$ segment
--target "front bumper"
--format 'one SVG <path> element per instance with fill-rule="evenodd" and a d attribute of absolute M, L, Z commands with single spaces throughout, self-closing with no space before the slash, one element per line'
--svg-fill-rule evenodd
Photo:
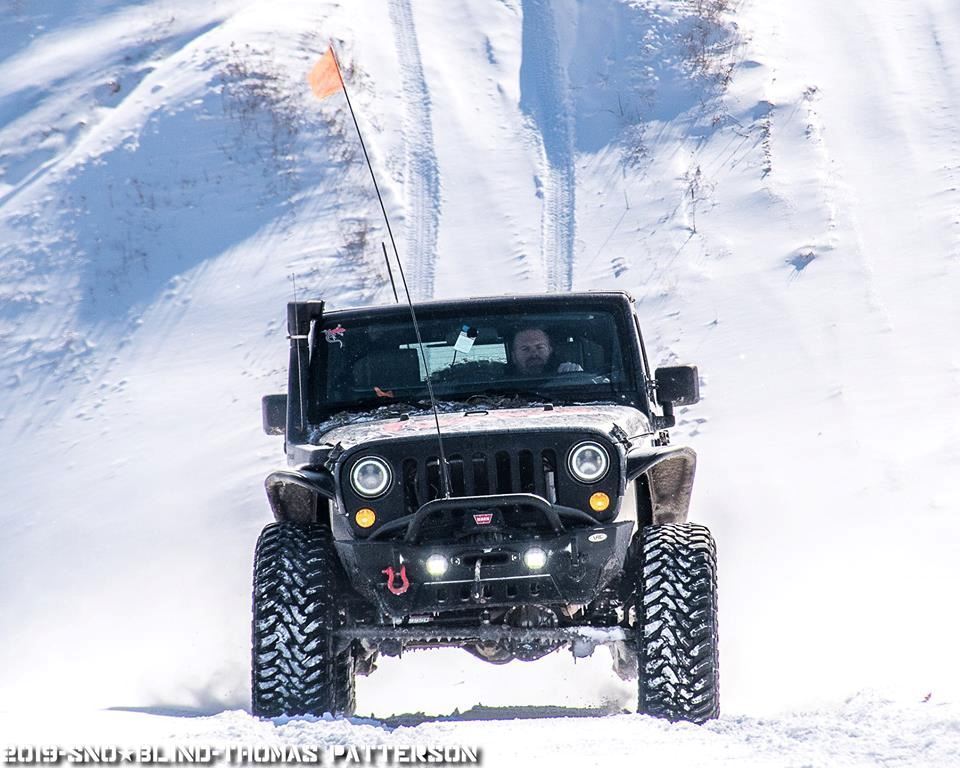
<path fill-rule="evenodd" d="M 632 520 L 617 523 L 565 530 L 554 535 L 508 539 L 498 544 L 481 546 L 469 543 L 418 544 L 405 541 L 337 541 L 336 548 L 354 588 L 365 598 L 379 607 L 383 613 L 398 619 L 417 614 L 428 614 L 482 607 L 500 607 L 531 603 L 543 605 L 588 604 L 622 571 L 633 528 Z M 537 570 L 524 565 L 523 553 L 534 545 L 546 553 L 546 564 Z M 427 558 L 441 554 L 449 564 L 443 575 L 430 575 L 426 568 Z"/>

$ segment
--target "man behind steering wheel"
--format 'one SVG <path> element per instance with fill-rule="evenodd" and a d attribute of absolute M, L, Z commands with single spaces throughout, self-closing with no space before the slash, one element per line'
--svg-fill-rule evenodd
<path fill-rule="evenodd" d="M 529 326 L 520 328 L 513 336 L 510 349 L 513 370 L 519 375 L 530 377 L 542 377 L 560 373 L 582 372 L 583 368 L 579 364 L 572 362 L 556 362 L 553 346 L 548 333 L 542 328 L 537 326 Z"/>

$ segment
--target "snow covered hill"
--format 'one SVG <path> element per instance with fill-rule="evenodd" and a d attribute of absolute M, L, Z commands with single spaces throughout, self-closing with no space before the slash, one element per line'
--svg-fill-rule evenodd
<path fill-rule="evenodd" d="M 549 742 L 549 758 L 621 763 L 617 753 L 648 753 L 679 764 L 947 765 L 960 751 L 960 662 L 952 652 L 960 568 L 960 303 L 960 8 L 949 0 L 768 3 L 715 0 L 556 0 L 333 2 L 140 0 L 2 0 L 0 19 L 0 602 L 0 735 L 11 742 L 65 738 L 306 739 L 335 743 L 396 739 L 476 742 L 488 749 L 488 764 L 510 764 L 501 743 Z M 619 287 L 637 296 L 653 360 L 699 363 L 704 400 L 684 413 L 673 439 L 691 443 L 701 455 L 693 515 L 713 528 L 720 550 L 723 719 L 701 729 L 624 716 L 480 723 L 447 719 L 394 730 L 396 716 L 494 710 L 494 714 L 616 713 L 630 706 L 630 687 L 616 679 L 602 653 L 576 665 L 567 656 L 492 670 L 462 653 L 415 654 L 361 682 L 358 709 L 371 721 L 258 724 L 240 711 L 248 706 L 249 581 L 254 540 L 269 517 L 260 483 L 283 449 L 260 431 L 259 396 L 285 387 L 284 305 L 294 292 L 349 307 L 392 300 L 380 249 L 384 228 L 343 101 L 312 99 L 304 76 L 332 38 L 338 46 L 416 298 Z"/>

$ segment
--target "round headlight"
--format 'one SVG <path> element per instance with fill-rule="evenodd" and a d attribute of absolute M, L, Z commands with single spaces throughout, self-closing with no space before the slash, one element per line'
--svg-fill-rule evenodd
<path fill-rule="evenodd" d="M 585 483 L 593 483 L 599 481 L 607 472 L 609 465 L 609 459 L 606 450 L 598 444 L 593 442 L 584 442 L 576 446 L 571 452 L 569 458 L 569 468 L 572 475 L 577 479 Z"/>
<path fill-rule="evenodd" d="M 385 493 L 389 487 L 392 479 L 392 475 L 389 465 L 381 459 L 376 457 L 368 457 L 357 461 L 350 473 L 351 484 L 356 493 L 366 498 L 375 498 Z"/>

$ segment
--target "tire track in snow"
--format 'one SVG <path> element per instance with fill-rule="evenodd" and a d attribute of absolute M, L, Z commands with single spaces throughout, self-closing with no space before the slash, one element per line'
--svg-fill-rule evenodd
<path fill-rule="evenodd" d="M 405 152 L 404 164 L 407 200 L 402 257 L 411 291 L 415 298 L 425 299 L 433 297 L 440 205 L 439 172 L 434 145 L 431 115 L 431 102 L 423 70 L 410 0 L 391 0 L 389 8 L 401 70 L 402 89 L 406 108 L 403 129 Z"/>
<path fill-rule="evenodd" d="M 531 118 L 541 137 L 544 159 L 544 171 L 540 180 L 540 192 L 543 200 L 541 230 L 541 253 L 547 275 L 548 291 L 563 291 L 572 289 L 576 218 L 575 206 L 574 126 L 567 74 L 560 61 L 559 46 L 553 9 L 550 0 L 523 0 L 522 57 L 520 70 L 521 110 Z"/>

